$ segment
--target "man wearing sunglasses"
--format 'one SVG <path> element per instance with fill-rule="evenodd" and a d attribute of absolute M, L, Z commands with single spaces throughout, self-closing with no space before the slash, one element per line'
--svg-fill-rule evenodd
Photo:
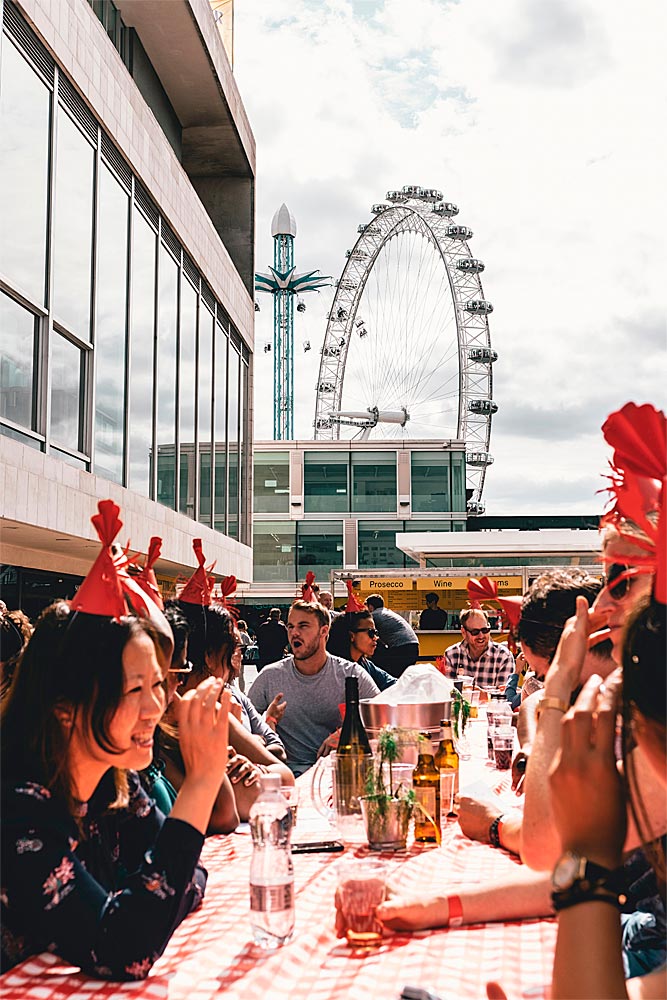
<path fill-rule="evenodd" d="M 448 669 L 448 676 L 453 679 L 460 675 L 471 675 L 478 687 L 492 687 L 504 686 L 514 671 L 514 657 L 507 647 L 492 641 L 490 636 L 491 630 L 486 612 L 481 609 L 467 608 L 460 613 L 462 641 L 446 650 L 445 657 Z"/>

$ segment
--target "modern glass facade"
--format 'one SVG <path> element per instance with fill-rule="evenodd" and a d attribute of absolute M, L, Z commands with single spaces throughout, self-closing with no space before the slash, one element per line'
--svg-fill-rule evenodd
<path fill-rule="evenodd" d="M 253 509 L 255 514 L 285 514 L 289 512 L 289 452 L 256 452 L 254 456 L 254 502 Z"/>
<path fill-rule="evenodd" d="M 71 83 L 26 24 L 19 33 L 5 15 L 0 86 L 0 133 L 4 150 L 0 170 L 0 210 L 4 237 L 0 242 L 0 431 L 173 509 L 248 543 L 246 481 L 249 442 L 248 411 L 249 351 L 160 212 Z M 91 4 L 115 41 L 123 27 L 110 5 Z"/>

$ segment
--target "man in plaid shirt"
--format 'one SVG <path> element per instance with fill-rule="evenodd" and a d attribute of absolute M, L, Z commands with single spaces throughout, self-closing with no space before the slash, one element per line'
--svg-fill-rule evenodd
<path fill-rule="evenodd" d="M 446 650 L 447 675 L 452 679 L 460 675 L 469 675 L 473 677 L 477 686 L 485 687 L 505 685 L 515 668 L 513 655 L 506 646 L 493 642 L 490 638 L 491 630 L 486 612 L 480 609 L 469 608 L 461 612 L 460 617 L 463 640 Z"/>

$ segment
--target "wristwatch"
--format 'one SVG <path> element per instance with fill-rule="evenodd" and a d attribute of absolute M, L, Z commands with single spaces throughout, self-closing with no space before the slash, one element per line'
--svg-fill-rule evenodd
<path fill-rule="evenodd" d="M 566 851 L 556 863 L 552 877 L 553 892 L 552 897 L 554 908 L 558 911 L 581 902 L 596 900 L 608 902 L 621 908 L 626 898 L 623 892 L 625 884 L 625 875 L 623 867 L 612 870 L 599 865 L 574 851 Z"/>

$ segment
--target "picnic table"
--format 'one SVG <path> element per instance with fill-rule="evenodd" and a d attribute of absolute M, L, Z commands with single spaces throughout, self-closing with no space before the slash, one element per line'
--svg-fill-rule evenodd
<path fill-rule="evenodd" d="M 90 979 L 49 953 L 30 958 L 0 977 L 0 997 L 14 1000 L 110 1000 L 114 998 L 165 1000 L 397 1000 L 405 984 L 429 988 L 446 1000 L 483 1000 L 488 980 L 501 983 L 510 1000 L 547 997 L 556 937 L 556 921 L 543 919 L 489 923 L 415 933 L 390 933 L 379 948 L 370 953 L 355 952 L 334 935 L 335 862 L 342 854 L 298 854 L 294 856 L 296 924 L 292 942 L 271 953 L 253 945 L 249 920 L 249 866 L 253 841 L 245 824 L 238 833 L 207 838 L 201 859 L 210 873 L 204 904 L 181 924 L 146 980 L 126 984 Z M 412 842 L 405 851 L 372 854 L 387 861 L 391 882 L 407 893 L 455 893 L 466 887 L 478 887 L 506 875 L 517 862 L 504 852 L 466 839 L 454 821 L 446 826 L 441 846 Z M 494 770 L 486 760 L 485 724 L 481 720 L 471 725 L 472 758 L 461 762 L 461 789 L 484 786 L 515 802 L 507 777 Z M 308 773 L 298 780 L 301 791 L 295 840 L 329 839 L 336 835 L 315 810 L 309 796 Z M 346 850 L 364 856 L 369 848 L 348 846 Z"/>

